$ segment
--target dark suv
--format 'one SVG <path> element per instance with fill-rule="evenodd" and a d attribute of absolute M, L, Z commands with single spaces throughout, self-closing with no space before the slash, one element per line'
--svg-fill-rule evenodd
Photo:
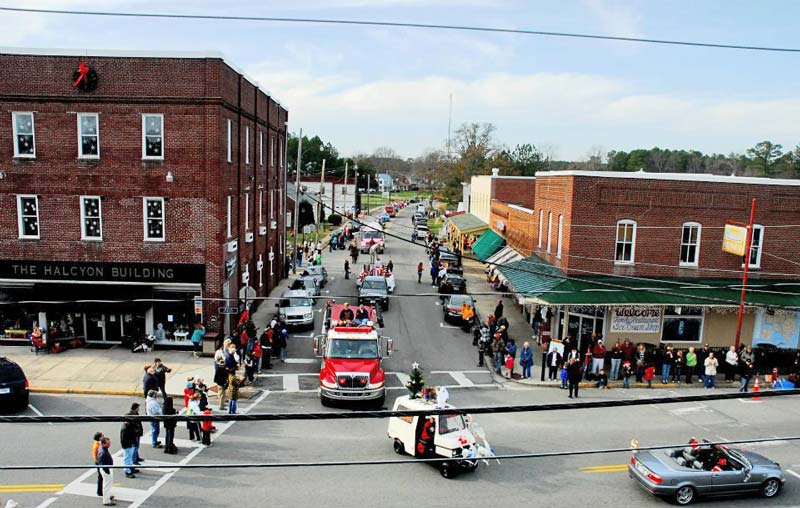
<path fill-rule="evenodd" d="M 29 404 L 29 383 L 21 367 L 16 363 L 4 357 L 0 357 L 0 410 L 4 411 L 16 409 L 24 409 Z"/>
<path fill-rule="evenodd" d="M 380 304 L 382 310 L 388 310 L 389 306 L 389 296 L 388 286 L 386 280 L 383 276 L 367 276 L 361 284 L 359 291 L 358 304 L 371 305 L 373 301 Z"/>

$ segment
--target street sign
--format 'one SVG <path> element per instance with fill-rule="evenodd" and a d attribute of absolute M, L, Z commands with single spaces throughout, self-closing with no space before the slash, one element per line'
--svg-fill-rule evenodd
<path fill-rule="evenodd" d="M 202 300 L 198 298 L 197 298 L 195 299 L 194 300 L 194 313 L 197 315 L 202 315 L 203 312 L 202 307 Z"/>
<path fill-rule="evenodd" d="M 744 255 L 746 238 L 747 232 L 747 228 L 729 224 L 725 224 L 722 250 L 742 257 Z"/>
<path fill-rule="evenodd" d="M 218 308 L 218 312 L 219 314 L 228 315 L 235 315 L 239 313 L 239 309 L 238 306 L 224 306 Z"/>

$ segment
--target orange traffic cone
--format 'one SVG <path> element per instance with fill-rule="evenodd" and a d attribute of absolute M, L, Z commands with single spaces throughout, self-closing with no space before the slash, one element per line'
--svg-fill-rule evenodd
<path fill-rule="evenodd" d="M 759 376 L 757 374 L 755 380 L 754 388 L 753 392 L 757 394 L 760 390 L 759 380 Z M 755 401 L 761 400 L 760 396 L 755 396 L 751 398 L 753 399 L 751 400 L 757 400 Z"/>

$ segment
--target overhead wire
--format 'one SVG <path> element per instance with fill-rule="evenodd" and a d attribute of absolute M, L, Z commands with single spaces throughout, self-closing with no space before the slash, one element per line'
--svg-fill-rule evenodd
<path fill-rule="evenodd" d="M 595 40 L 702 48 L 787 53 L 800 53 L 800 48 L 746 44 L 734 44 L 710 42 L 618 36 L 570 32 L 550 31 L 486 26 L 384 21 L 378 20 L 365 20 L 297 17 L 251 16 L 189 14 L 118 11 L 77 10 L 11 7 L 0 7 L 0 11 L 28 13 L 81 16 L 192 20 L 293 23 L 404 28 L 452 31 L 461 31 L 508 34 L 533 36 Z"/>

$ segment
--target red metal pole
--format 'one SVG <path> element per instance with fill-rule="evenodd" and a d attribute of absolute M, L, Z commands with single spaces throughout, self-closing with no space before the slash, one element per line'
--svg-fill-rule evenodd
<path fill-rule="evenodd" d="M 742 323 L 748 276 L 751 252 L 750 254 L 753 231 L 753 227 L 756 204 L 756 198 L 752 199 L 750 218 L 746 237 L 745 250 L 745 256 L 743 278 L 742 287 L 738 312 L 737 325 L 735 340 L 735 348 L 737 352 L 739 350 Z"/>

